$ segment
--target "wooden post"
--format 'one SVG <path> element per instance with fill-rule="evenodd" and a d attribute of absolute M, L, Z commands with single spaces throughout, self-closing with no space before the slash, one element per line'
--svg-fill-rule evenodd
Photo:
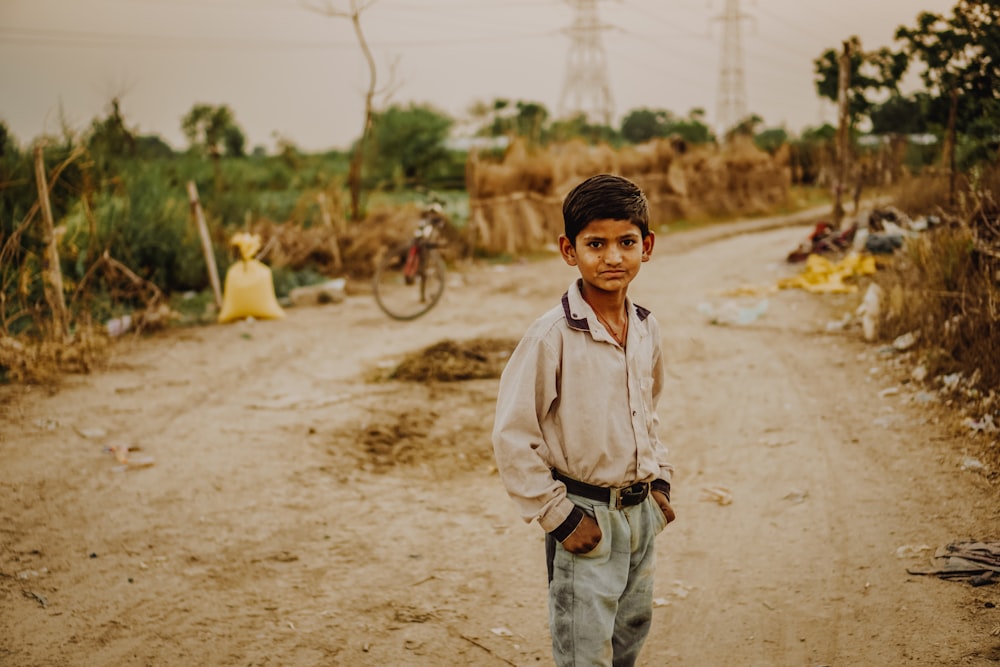
<path fill-rule="evenodd" d="M 330 229 L 333 236 L 331 249 L 333 254 L 334 264 L 336 270 L 340 271 L 343 267 L 339 246 L 339 239 L 336 227 L 333 224 L 327 203 L 327 199 L 324 192 L 317 193 L 317 199 L 324 225 Z"/>
<path fill-rule="evenodd" d="M 957 146 L 956 125 L 959 91 L 956 83 L 950 93 L 950 101 L 944 154 L 941 160 L 946 164 L 949 175 L 949 206 L 954 207 L 956 196 L 956 150 Z"/>
<path fill-rule="evenodd" d="M 44 294 L 52 314 L 52 328 L 50 332 L 51 339 L 62 341 L 68 337 L 68 321 L 60 263 L 44 163 L 43 147 L 40 143 L 34 148 L 35 169 L 39 203 L 42 214 L 42 240 L 44 247 L 42 258 L 42 273 Z"/>
<path fill-rule="evenodd" d="M 216 305 L 222 307 L 222 295 L 219 274 L 208 229 L 200 203 L 196 185 L 193 181 L 188 181 L 187 187 L 192 213 L 198 227 L 210 281 L 213 289 Z"/>
<path fill-rule="evenodd" d="M 843 197 L 847 186 L 849 154 L 849 128 L 850 124 L 848 91 L 850 85 L 851 41 L 845 41 L 839 60 L 838 75 L 838 127 L 836 144 L 834 198 L 833 218 L 835 227 L 839 227 L 844 217 Z"/>
<path fill-rule="evenodd" d="M 477 219 L 476 212 L 479 205 L 479 195 L 477 186 L 479 165 L 478 148 L 473 147 L 469 150 L 464 172 L 465 185 L 469 203 L 468 226 L 467 234 L 468 238 L 469 258 L 474 258 L 478 245 L 482 240 L 479 233 L 479 225 L 475 224 Z"/>

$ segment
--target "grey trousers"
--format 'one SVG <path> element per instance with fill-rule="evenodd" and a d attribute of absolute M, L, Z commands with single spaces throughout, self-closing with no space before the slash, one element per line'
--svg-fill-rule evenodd
<path fill-rule="evenodd" d="M 559 667 L 630 667 L 634 665 L 650 628 L 655 565 L 655 538 L 666 525 L 664 515 L 650 494 L 641 504 L 619 510 L 571 493 L 568 498 L 598 522 L 603 538 L 592 551 L 581 555 L 569 553 L 550 535 L 545 539 L 549 571 L 549 616 L 554 660 Z"/>

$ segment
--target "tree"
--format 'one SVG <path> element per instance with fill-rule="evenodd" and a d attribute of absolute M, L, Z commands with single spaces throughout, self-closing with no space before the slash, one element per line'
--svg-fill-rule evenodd
<path fill-rule="evenodd" d="M 904 42 L 907 54 L 924 65 L 920 75 L 933 100 L 947 100 L 947 105 L 931 104 L 928 109 L 933 119 L 945 125 L 945 146 L 941 155 L 952 173 L 952 194 L 954 194 L 954 174 L 956 170 L 956 151 L 959 134 L 968 134 L 975 144 L 984 141 L 993 150 L 977 152 L 984 154 L 995 151 L 1000 130 L 1000 119 L 997 115 L 1000 83 L 1000 3 L 993 0 L 959 0 L 950 17 L 927 12 L 919 14 L 914 28 L 899 27 L 895 38 Z M 947 111 L 944 118 L 939 115 L 945 107 Z"/>
<path fill-rule="evenodd" d="M 763 118 L 756 114 L 751 114 L 738 121 L 730 130 L 726 132 L 726 139 L 729 140 L 737 136 L 748 137 L 753 137 L 757 134 L 757 129 L 763 122 Z"/>
<path fill-rule="evenodd" d="M 537 144 L 541 142 L 542 133 L 549 115 L 547 108 L 542 104 L 534 102 L 517 101 L 516 106 L 517 113 L 515 119 L 516 131 L 518 135 L 526 138 L 531 142 Z"/>
<path fill-rule="evenodd" d="M 354 219 L 361 219 L 361 199 L 362 175 L 367 143 L 371 133 L 374 119 L 374 99 L 377 93 L 377 73 L 375 61 L 361 27 L 361 15 L 368 8 L 374 4 L 377 0 L 349 0 L 349 10 L 336 9 L 328 0 L 323 0 L 322 4 L 316 5 L 305 3 L 308 8 L 329 17 L 350 19 L 357 39 L 368 67 L 369 81 L 365 95 L 364 116 L 361 135 L 353 147 L 348 176 L 348 182 L 351 198 L 351 214 Z"/>
<path fill-rule="evenodd" d="M 767 128 L 754 135 L 754 144 L 759 148 L 773 155 L 784 145 L 788 142 L 788 132 L 783 128 Z"/>
<path fill-rule="evenodd" d="M 174 149 L 168 144 L 158 135 L 141 135 L 136 137 L 136 156 L 145 159 L 154 159 L 167 158 L 174 155 Z"/>
<path fill-rule="evenodd" d="M 875 104 L 874 97 L 880 93 L 899 94 L 899 84 L 907 68 L 908 59 L 905 53 L 897 52 L 884 48 L 868 52 L 863 51 L 858 37 L 853 36 L 847 40 L 850 50 L 848 113 L 852 128 L 861 120 L 866 119 Z M 814 60 L 815 84 L 818 95 L 834 102 L 838 101 L 838 91 L 840 72 L 840 51 L 830 48 Z"/>
<path fill-rule="evenodd" d="M 454 121 L 450 117 L 428 105 L 409 104 L 406 108 L 394 104 L 384 111 L 375 115 L 372 135 L 370 160 L 375 171 L 383 178 L 401 178 L 409 184 L 423 184 L 440 167 L 449 163 L 449 153 L 445 144 Z"/>
<path fill-rule="evenodd" d="M 229 157 L 246 157 L 245 149 L 246 139 L 244 134 L 240 128 L 235 125 L 231 125 L 225 129 L 223 137 L 223 143 L 225 147 L 225 154 Z"/>
<path fill-rule="evenodd" d="M 88 148 L 92 156 L 99 161 L 105 163 L 109 160 L 118 157 L 134 156 L 137 148 L 135 134 L 125 126 L 124 118 L 121 112 L 119 98 L 113 98 L 110 103 L 111 109 L 107 117 L 102 120 L 94 120 L 87 141 Z"/>
<path fill-rule="evenodd" d="M 242 132 L 237 125 L 232 110 L 226 105 L 195 104 L 189 112 L 182 119 L 182 130 L 189 142 L 190 149 L 204 152 L 210 157 L 214 172 L 216 189 L 221 191 L 222 185 L 221 158 L 223 146 L 228 146 L 229 139 L 235 131 L 242 138 Z"/>
<path fill-rule="evenodd" d="M 666 126 L 667 135 L 675 135 L 692 144 L 703 144 L 715 141 L 715 137 L 711 129 L 705 122 L 705 111 L 701 108 L 692 108 L 686 118 L 674 119 L 670 120 Z"/>
<path fill-rule="evenodd" d="M 221 105 L 195 104 L 189 112 L 182 118 L 181 127 L 184 134 L 188 140 L 191 149 L 203 151 L 215 160 L 221 156 L 223 144 L 227 134 L 234 128 L 239 131 L 233 112 L 227 105 Z"/>
<path fill-rule="evenodd" d="M 623 138 L 633 144 L 640 144 L 655 138 L 668 136 L 668 124 L 672 119 L 672 115 L 669 111 L 644 108 L 639 108 L 631 111 L 623 118 L 620 131 Z"/>

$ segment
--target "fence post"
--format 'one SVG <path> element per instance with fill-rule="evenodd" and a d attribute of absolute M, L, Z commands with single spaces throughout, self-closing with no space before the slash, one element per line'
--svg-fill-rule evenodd
<path fill-rule="evenodd" d="M 324 225 L 332 231 L 333 237 L 331 248 L 333 255 L 335 269 L 339 271 L 343 268 L 342 259 L 339 247 L 339 236 L 336 229 L 333 224 L 330 212 L 327 203 L 327 199 L 324 192 L 318 192 L 317 198 L 322 218 Z"/>
<path fill-rule="evenodd" d="M 222 307 L 222 297 L 219 274 L 216 263 L 212 244 L 207 225 L 201 206 L 196 185 L 193 181 L 188 181 L 187 187 L 192 213 L 197 224 L 210 280 L 213 290 L 217 307 Z"/>
<path fill-rule="evenodd" d="M 44 163 L 43 145 L 39 144 L 34 148 L 35 169 L 38 197 L 42 216 L 42 240 L 44 247 L 42 255 L 42 271 L 44 294 L 52 314 L 52 329 L 49 336 L 54 340 L 65 340 L 68 335 L 68 321 L 60 263 Z"/>

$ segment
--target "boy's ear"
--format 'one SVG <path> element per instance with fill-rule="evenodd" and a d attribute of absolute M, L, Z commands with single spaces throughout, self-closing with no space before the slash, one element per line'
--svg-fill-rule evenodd
<path fill-rule="evenodd" d="M 558 242 L 560 253 L 567 264 L 571 266 L 576 266 L 577 262 L 575 248 L 570 240 L 564 235 L 560 235 Z"/>
<path fill-rule="evenodd" d="M 655 242 L 655 234 L 651 230 L 642 241 L 642 261 L 646 263 L 650 259 Z"/>

